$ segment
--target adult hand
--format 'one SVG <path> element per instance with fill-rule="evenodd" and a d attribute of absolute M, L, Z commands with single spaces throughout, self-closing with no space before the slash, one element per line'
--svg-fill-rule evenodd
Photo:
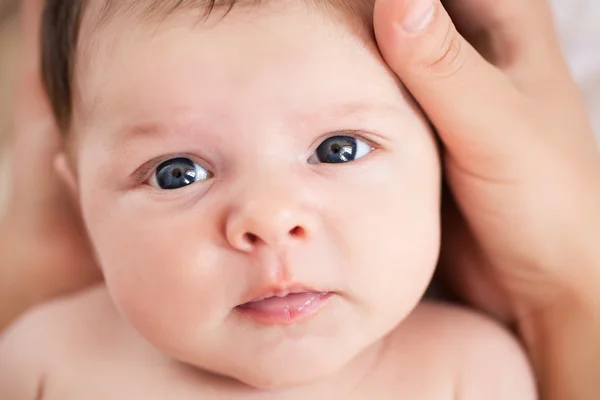
<path fill-rule="evenodd" d="M 586 109 L 564 61 L 553 26 L 550 9 L 544 0 L 447 0 L 443 5 L 437 0 L 377 0 L 375 12 L 375 31 L 382 54 L 422 107 L 436 128 L 443 143 L 445 175 L 454 199 L 444 211 L 445 222 L 441 263 L 458 293 L 469 303 L 515 326 L 529 350 L 548 399 L 584 399 L 598 396 L 591 378 L 600 363 L 600 348 L 592 332 L 600 333 L 600 301 L 595 294 L 600 284 L 600 158 Z"/>
<path fill-rule="evenodd" d="M 100 274 L 94 262 L 88 241 L 76 209 L 67 191 L 54 170 L 54 159 L 61 146 L 61 140 L 56 128 L 41 84 L 39 58 L 38 30 L 43 1 L 37 0 L 32 1 L 26 0 L 23 5 L 24 41 L 21 74 L 16 96 L 14 126 L 14 148 L 12 154 L 12 192 L 5 217 L 0 223 L 0 330 L 27 308 L 42 300 L 76 290 L 100 279 Z"/>

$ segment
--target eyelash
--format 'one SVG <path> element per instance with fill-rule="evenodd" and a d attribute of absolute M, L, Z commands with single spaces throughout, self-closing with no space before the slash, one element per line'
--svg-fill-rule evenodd
<path fill-rule="evenodd" d="M 168 160 L 176 158 L 186 158 L 191 160 L 209 170 L 213 169 L 206 164 L 208 163 L 202 161 L 198 161 L 196 157 L 186 154 L 177 153 L 160 157 L 156 159 L 149 161 L 141 166 L 138 170 L 133 173 L 132 178 L 135 183 L 140 184 L 147 181 L 150 177 L 151 173 L 153 173 L 160 164 Z"/>
<path fill-rule="evenodd" d="M 198 159 L 188 154 L 177 153 L 175 154 L 166 155 L 150 161 L 141 166 L 138 170 L 133 173 L 132 178 L 134 182 L 140 184 L 150 179 L 150 174 L 163 162 L 178 157 L 188 158 L 193 161 Z M 307 159 L 307 161 L 310 157 L 324 141 L 336 136 L 350 136 L 368 143 L 375 151 L 382 146 L 369 138 L 367 138 L 364 131 L 350 130 L 344 130 L 327 133 L 318 138 L 309 148 Z M 212 169 L 206 162 L 200 161 L 194 161 L 211 171 Z"/>
<path fill-rule="evenodd" d="M 381 145 L 371 139 L 366 137 L 365 131 L 355 130 L 344 130 L 340 131 L 336 131 L 325 134 L 315 140 L 315 142 L 309 147 L 308 158 L 312 155 L 322 143 L 333 137 L 340 136 L 347 136 L 355 138 L 363 141 L 370 145 L 374 150 L 380 149 Z"/>

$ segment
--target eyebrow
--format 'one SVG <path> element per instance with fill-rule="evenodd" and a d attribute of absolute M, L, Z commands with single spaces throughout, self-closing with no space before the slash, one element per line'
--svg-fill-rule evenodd
<path fill-rule="evenodd" d="M 406 116 L 410 111 L 410 101 L 396 103 L 398 104 L 379 102 L 353 102 L 342 104 L 337 104 L 320 108 L 316 111 L 305 113 L 301 112 L 294 115 L 290 118 L 291 121 L 300 120 L 315 120 L 338 119 L 346 118 L 350 116 L 358 116 L 372 114 L 384 114 L 396 116 Z M 149 121 L 124 126 L 118 130 L 118 141 L 122 142 L 134 139 L 138 137 L 161 136 L 179 129 L 173 129 L 173 124 L 166 121 Z M 202 126 L 202 124 L 190 123 L 183 123 L 179 120 L 175 119 L 180 128 L 187 130 L 191 127 Z"/>
<path fill-rule="evenodd" d="M 315 114 L 319 115 L 320 113 L 341 117 L 345 117 L 353 115 L 367 114 L 371 114 L 384 112 L 386 113 L 406 115 L 409 108 L 409 101 L 396 104 L 384 102 L 352 102 L 339 105 L 336 105 L 318 110 Z"/>

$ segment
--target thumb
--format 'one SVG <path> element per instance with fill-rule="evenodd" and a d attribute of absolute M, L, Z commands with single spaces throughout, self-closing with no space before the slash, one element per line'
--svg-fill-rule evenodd
<path fill-rule="evenodd" d="M 511 133 L 515 134 L 515 118 L 507 118 L 507 112 L 516 111 L 523 102 L 519 92 L 501 71 L 486 61 L 459 33 L 439 0 L 377 0 L 375 8 L 374 22 L 377 40 L 382 54 L 388 64 L 416 99 L 435 126 L 448 151 L 459 159 L 475 155 L 482 157 L 503 148 L 511 147 Z"/>

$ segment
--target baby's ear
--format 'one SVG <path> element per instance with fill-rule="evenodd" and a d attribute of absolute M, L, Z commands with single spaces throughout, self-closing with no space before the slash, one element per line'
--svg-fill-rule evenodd
<path fill-rule="evenodd" d="M 78 203 L 78 184 L 75 171 L 72 165 L 66 152 L 61 152 L 56 155 L 54 162 L 54 166 L 55 170 L 59 177 L 65 185 L 73 199 Z"/>

